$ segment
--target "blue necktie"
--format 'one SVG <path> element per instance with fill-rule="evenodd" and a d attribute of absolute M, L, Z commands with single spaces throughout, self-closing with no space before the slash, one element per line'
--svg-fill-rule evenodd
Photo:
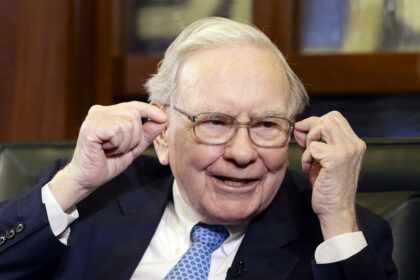
<path fill-rule="evenodd" d="M 172 269 L 164 279 L 165 280 L 172 280 L 195 279 L 200 280 L 207 279 L 209 274 L 211 257 L 213 250 L 219 246 L 225 239 L 229 237 L 229 232 L 225 227 L 218 225 L 209 225 L 202 223 L 198 223 L 192 228 L 191 232 L 193 243 L 191 246 L 178 262 Z"/>

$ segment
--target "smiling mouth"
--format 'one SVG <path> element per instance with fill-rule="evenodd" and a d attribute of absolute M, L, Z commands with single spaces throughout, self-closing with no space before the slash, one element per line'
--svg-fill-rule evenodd
<path fill-rule="evenodd" d="M 241 186 L 257 181 L 257 179 L 241 179 L 233 178 L 222 176 L 216 176 L 214 177 L 221 181 L 230 186 L 236 187 Z"/>

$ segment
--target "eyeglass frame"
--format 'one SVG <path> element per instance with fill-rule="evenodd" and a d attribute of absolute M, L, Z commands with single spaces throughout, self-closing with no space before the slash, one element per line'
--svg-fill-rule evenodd
<path fill-rule="evenodd" d="M 240 127 L 247 127 L 248 136 L 253 144 L 259 147 L 266 148 L 279 148 L 284 146 L 290 138 L 292 131 L 293 131 L 295 122 L 286 117 L 276 116 L 264 116 L 253 118 L 246 122 L 241 122 L 229 115 L 223 113 L 211 112 L 206 112 L 200 113 L 196 115 L 191 115 L 180 109 L 178 107 L 166 104 L 169 107 L 180 113 L 186 117 L 186 118 L 192 122 L 194 135 L 202 142 L 209 145 L 223 145 L 231 141 L 236 135 Z M 196 123 L 199 117 L 205 114 L 210 114 L 221 115 L 233 120 L 233 122 L 238 124 L 235 131 L 225 142 L 216 144 L 208 142 L 199 137 L 196 132 Z M 250 129 L 250 124 L 256 120 L 265 118 L 277 118 L 285 120 L 289 125 L 287 132 L 287 137 L 285 141 L 278 145 L 269 146 L 259 145 L 252 139 Z"/>

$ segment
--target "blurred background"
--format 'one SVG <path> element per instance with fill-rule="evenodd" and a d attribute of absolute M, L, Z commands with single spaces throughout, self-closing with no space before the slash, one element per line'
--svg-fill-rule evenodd
<path fill-rule="evenodd" d="M 414 0 L 125 0 L 0 0 L 0 142 L 76 138 L 79 127 L 90 106 L 94 104 L 106 105 L 129 100 L 146 100 L 143 82 L 156 70 L 156 66 L 166 48 L 182 29 L 199 18 L 210 16 L 222 16 L 252 23 L 261 29 L 276 43 L 305 85 L 311 97 L 311 105 L 303 115 L 321 115 L 331 110 L 341 110 L 360 137 L 420 137 L 420 1 Z"/>

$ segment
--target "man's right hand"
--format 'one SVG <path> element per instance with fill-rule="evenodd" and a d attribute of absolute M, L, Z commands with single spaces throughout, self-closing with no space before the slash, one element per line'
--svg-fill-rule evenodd
<path fill-rule="evenodd" d="M 56 174 L 49 184 L 49 188 L 57 201 L 65 212 L 72 211 L 77 203 L 90 194 L 98 187 L 116 176 L 126 169 L 137 156 L 141 154 L 166 126 L 167 122 L 167 115 L 157 107 L 146 103 L 133 101 L 110 106 L 102 106 L 96 105 L 91 108 L 81 127 L 73 157 L 70 163 L 62 170 Z M 142 125 L 141 118 L 148 118 L 147 122 Z"/>

